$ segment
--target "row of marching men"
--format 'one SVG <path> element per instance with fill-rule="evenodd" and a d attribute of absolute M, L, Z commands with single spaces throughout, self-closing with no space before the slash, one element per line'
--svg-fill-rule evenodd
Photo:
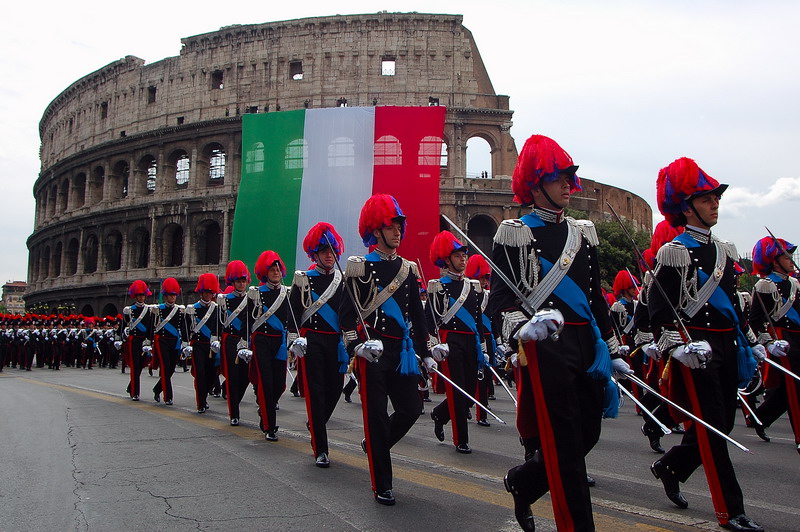
<path fill-rule="evenodd" d="M 113 316 L 101 317 L 28 314 L 24 315 L 0 315 L 0 371 L 7 367 L 30 371 L 34 367 L 58 370 L 63 366 L 91 369 L 96 366 L 116 368 L 119 361 L 119 351 L 115 346 L 118 318 Z"/>

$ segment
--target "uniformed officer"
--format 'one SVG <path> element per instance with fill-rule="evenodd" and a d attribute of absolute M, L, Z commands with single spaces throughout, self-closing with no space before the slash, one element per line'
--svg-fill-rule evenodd
<path fill-rule="evenodd" d="M 199 276 L 195 290 L 200 296 L 200 300 L 187 308 L 191 342 L 192 376 L 194 377 L 197 412 L 203 414 L 209 407 L 207 400 L 209 393 L 213 390 L 217 376 L 215 362 L 219 356 L 220 348 L 220 332 L 219 311 L 215 299 L 220 290 L 219 281 L 216 275 L 212 273 L 204 273 Z"/>
<path fill-rule="evenodd" d="M 123 308 L 123 319 L 120 325 L 120 334 L 124 342 L 124 357 L 130 369 L 130 382 L 127 390 L 133 400 L 138 402 L 140 393 L 140 376 L 147 359 L 152 356 L 151 338 L 153 327 L 153 317 L 145 303 L 146 298 L 152 294 L 145 282 L 141 280 L 135 280 L 128 289 L 128 295 L 136 300 L 132 305 Z"/>
<path fill-rule="evenodd" d="M 491 281 L 491 267 L 483 256 L 479 254 L 472 254 L 468 259 L 465 274 L 468 278 L 479 282 L 482 290 L 480 306 L 484 333 L 484 342 L 489 360 L 488 366 L 478 373 L 476 398 L 484 407 L 488 409 L 488 399 L 494 399 L 493 374 L 489 368 L 495 366 L 497 362 L 496 357 L 497 345 L 491 324 L 491 318 L 488 313 L 489 292 Z M 476 406 L 476 423 L 480 426 L 487 427 L 491 425 L 487 420 L 487 414 L 485 409 Z"/>
<path fill-rule="evenodd" d="M 160 377 L 153 389 L 155 402 L 159 402 L 162 390 L 164 394 L 164 404 L 173 405 L 173 392 L 171 379 L 182 351 L 189 346 L 189 338 L 184 306 L 176 304 L 176 300 L 181 291 L 180 285 L 175 278 L 168 277 L 161 284 L 161 291 L 165 303 L 151 306 L 151 311 L 154 316 L 154 350 L 160 369 Z M 191 352 L 187 350 L 187 355 Z"/>

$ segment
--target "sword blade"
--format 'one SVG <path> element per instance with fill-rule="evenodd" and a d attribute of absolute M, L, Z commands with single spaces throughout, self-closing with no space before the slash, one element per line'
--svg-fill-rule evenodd
<path fill-rule="evenodd" d="M 747 402 L 742 392 L 737 390 L 737 395 L 739 399 L 743 405 L 750 415 L 753 421 L 759 425 L 763 425 L 757 416 L 755 412 L 750 406 Z"/>
<path fill-rule="evenodd" d="M 668 428 L 660 421 L 656 417 L 653 413 L 649 410 L 629 391 L 623 386 L 614 378 L 612 376 L 612 379 L 618 387 L 620 391 L 624 393 L 628 398 L 644 412 L 648 415 L 654 420 L 665 435 L 671 434 L 673 432 Z"/>
<path fill-rule="evenodd" d="M 503 380 L 496 371 L 490 364 L 489 369 L 498 380 L 502 386 L 514 403 L 515 407 L 519 407 L 515 396 L 511 392 L 509 388 L 508 388 Z"/>
<path fill-rule="evenodd" d="M 799 381 L 800 381 L 800 377 L 796 374 L 784 367 L 780 364 L 768 358 L 767 357 L 764 361 L 769 364 L 783 372 L 789 376 Z"/>

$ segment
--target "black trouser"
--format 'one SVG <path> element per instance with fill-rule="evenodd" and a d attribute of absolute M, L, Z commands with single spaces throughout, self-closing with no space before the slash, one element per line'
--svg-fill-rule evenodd
<path fill-rule="evenodd" d="M 712 348 L 712 356 L 706 368 L 691 370 L 676 361 L 672 361 L 670 378 L 681 379 L 688 393 L 691 412 L 722 432 L 729 434 L 733 428 L 737 409 L 738 370 L 736 341 L 738 337 L 734 331 L 710 331 L 702 329 L 689 328 L 694 341 L 707 340 Z M 703 464 L 718 520 L 724 525 L 730 517 L 744 513 L 743 496 L 732 465 L 726 440 L 702 427 L 698 435 L 698 423 L 691 423 L 683 436 L 681 443 L 673 447 L 661 458 L 661 462 L 673 473 L 680 482 L 685 482 L 699 466 Z"/>
<path fill-rule="evenodd" d="M 479 373 L 476 386 L 476 398 L 481 405 L 488 408 L 488 398 L 492 393 L 493 389 L 492 382 L 492 374 L 488 367 L 484 367 L 482 372 Z M 485 421 L 487 417 L 486 410 L 476 405 L 476 419 L 480 421 Z"/>
<path fill-rule="evenodd" d="M 237 356 L 238 349 L 236 344 L 241 340 L 239 336 L 224 334 L 222 344 L 222 354 L 225 377 L 225 382 L 229 416 L 231 419 L 240 417 L 240 410 L 239 405 L 247 389 L 249 382 L 249 368 L 247 364 Z"/>
<path fill-rule="evenodd" d="M 441 364 L 443 373 L 467 393 L 475 394 L 477 378 L 477 359 L 475 335 L 448 332 L 446 338 L 449 349 L 449 355 Z M 445 386 L 446 398 L 433 409 L 433 416 L 440 422 L 445 424 L 454 419 L 452 428 L 453 442 L 456 446 L 469 443 L 467 416 L 468 410 L 473 406 L 473 402 L 447 382 Z"/>
<path fill-rule="evenodd" d="M 663 436 L 663 432 L 656 421 L 656 419 L 669 429 L 678 426 L 670 412 L 669 408 L 660 398 L 649 392 L 643 390 L 643 395 L 640 400 L 643 405 L 653 414 L 653 416 L 643 413 L 645 420 L 643 427 L 644 433 L 648 436 L 654 435 L 659 437 Z M 663 363 L 653 361 L 648 364 L 643 365 L 643 371 L 644 375 L 641 378 L 647 382 L 652 387 L 657 390 L 659 385 L 660 374 L 663 369 Z"/>
<path fill-rule="evenodd" d="M 206 407 L 209 391 L 214 389 L 216 374 L 214 366 L 215 358 L 215 354 L 211 352 L 209 341 L 200 341 L 196 340 L 192 342 L 192 372 L 194 379 L 194 384 L 196 395 L 196 402 L 198 410 Z"/>
<path fill-rule="evenodd" d="M 257 381 L 256 386 L 256 391 L 261 430 L 265 432 L 277 429 L 276 414 L 276 405 L 286 387 L 286 360 L 278 360 L 276 356 L 283 341 L 282 337 L 256 333 L 253 337 L 253 359 L 252 363 L 256 364 Z"/>
<path fill-rule="evenodd" d="M 142 351 L 142 345 L 146 338 L 142 336 L 129 336 L 126 340 L 124 349 L 127 349 L 126 360 L 130 367 L 130 382 L 128 386 L 128 391 L 131 397 L 138 397 L 140 394 L 140 376 L 145 363 L 145 358 Z"/>
<path fill-rule="evenodd" d="M 529 342 L 525 346 L 528 367 L 522 376 L 531 380 L 531 393 L 519 395 L 519 401 L 533 401 L 540 442 L 538 450 L 531 459 L 509 471 L 508 479 L 524 501 L 532 504 L 550 490 L 555 505 L 561 500 L 565 506 L 554 509 L 559 524 L 559 514 L 569 521 L 575 531 L 594 531 L 591 501 L 586 476 L 585 457 L 599 439 L 603 404 L 603 383 L 590 377 L 586 372 L 595 359 L 595 339 L 589 325 L 574 325 L 566 324 L 558 341 Z M 520 405 L 520 411 L 531 411 L 531 405 Z M 557 484 L 550 485 L 549 477 Z"/>
<path fill-rule="evenodd" d="M 297 361 L 301 369 L 298 373 L 298 379 L 302 379 L 308 418 L 311 434 L 312 448 L 315 456 L 323 452 L 329 453 L 326 425 L 335 409 L 341 393 L 343 381 L 343 375 L 340 371 L 340 364 L 338 360 L 339 334 L 326 334 L 309 331 L 305 335 L 307 342 L 307 350 L 305 356 Z"/>
<path fill-rule="evenodd" d="M 173 398 L 173 390 L 171 381 L 180 353 L 180 342 L 178 338 L 167 335 L 156 335 L 154 343 L 156 354 L 159 358 L 160 372 L 160 377 L 153 389 L 154 395 L 160 395 L 163 390 L 165 400 L 170 402 Z"/>
<path fill-rule="evenodd" d="M 342 391 L 345 397 L 349 397 L 356 388 L 357 384 L 356 379 L 351 376 L 343 387 Z"/>
<path fill-rule="evenodd" d="M 756 410 L 756 414 L 763 426 L 768 427 L 788 411 L 790 423 L 793 429 L 796 444 L 800 444 L 800 383 L 785 374 L 776 368 L 770 367 L 769 372 L 778 374 L 778 385 L 774 388 L 769 389 L 765 395 L 764 401 Z M 792 332 L 780 328 L 781 338 L 789 342 L 789 353 L 783 360 L 777 361 L 782 366 L 784 362 L 788 362 L 790 371 L 796 374 L 800 374 L 800 333 Z"/>
<path fill-rule="evenodd" d="M 399 374 L 401 339 L 383 338 L 384 352 L 376 363 L 369 363 L 361 357 L 357 360 L 365 433 L 373 491 L 382 492 L 392 488 L 392 468 L 390 450 L 408 431 L 415 423 L 421 412 L 422 404 L 417 388 L 419 378 L 417 374 L 405 375 Z M 390 416 L 387 410 L 390 399 L 394 410 Z"/>

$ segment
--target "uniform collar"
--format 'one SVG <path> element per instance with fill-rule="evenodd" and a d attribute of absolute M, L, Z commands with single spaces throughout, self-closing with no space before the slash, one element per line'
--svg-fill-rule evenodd
<path fill-rule="evenodd" d="M 382 261 L 390 261 L 399 258 L 399 256 L 395 249 L 392 253 L 388 254 L 376 248 L 374 251 L 379 256 Z"/>
<path fill-rule="evenodd" d="M 711 231 L 694 226 L 686 225 L 685 228 L 685 232 L 693 238 L 699 243 L 703 244 L 707 244 L 711 242 Z"/>
<path fill-rule="evenodd" d="M 557 224 L 562 222 L 564 218 L 564 210 L 556 211 L 542 208 L 538 207 L 533 207 L 532 212 L 536 214 L 543 222 Z"/>

